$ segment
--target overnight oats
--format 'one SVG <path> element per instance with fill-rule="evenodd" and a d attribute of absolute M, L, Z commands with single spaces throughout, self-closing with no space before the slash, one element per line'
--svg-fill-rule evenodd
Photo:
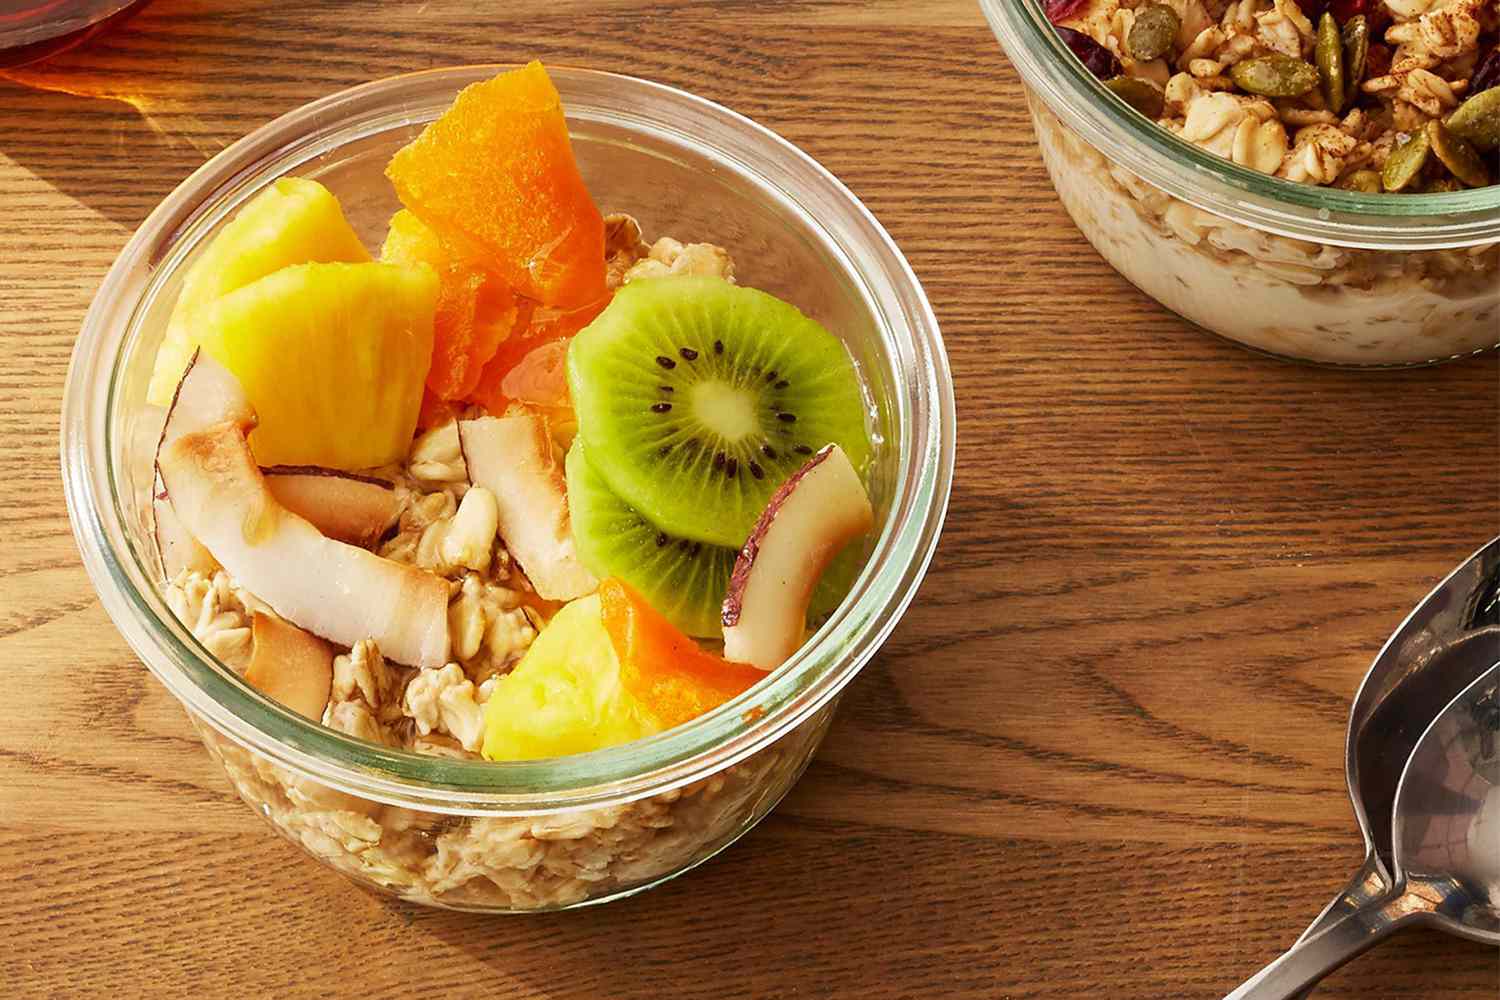
<path fill-rule="evenodd" d="M 844 343 L 790 303 L 736 282 L 733 248 L 664 236 L 648 242 L 635 218 L 597 209 L 575 163 L 559 95 L 538 63 L 465 88 L 450 109 L 390 159 L 385 171 L 402 203 L 372 256 L 331 191 L 312 179 L 283 177 L 247 201 L 188 269 L 156 355 L 146 399 L 162 412 L 151 512 L 166 605 L 215 659 L 284 709 L 383 750 L 471 762 L 559 761 L 667 733 L 756 688 L 788 660 L 847 593 L 869 554 L 875 517 L 867 485 L 878 442 L 861 378 Z M 825 705 L 796 728 L 708 777 L 607 806 L 534 815 L 459 815 L 359 797 L 271 760 L 195 718 L 200 732 L 243 798 L 291 840 L 352 877 L 413 901 L 492 910 L 561 907 L 646 885 L 710 855 L 753 823 L 794 782 L 829 721 Z"/>
<path fill-rule="evenodd" d="M 1116 269 L 1164 305 L 1218 334 L 1272 354 L 1338 365 L 1408 365 L 1466 355 L 1500 343 L 1500 103 L 1500 6 L 1489 0 L 1222 0 L 989 0 L 986 11 L 1024 76 L 1040 150 L 1060 199 L 1085 236 Z M 1045 49 L 1017 36 L 1020 29 L 1044 33 Z M 1061 89 L 1077 107 L 1058 107 Z"/>

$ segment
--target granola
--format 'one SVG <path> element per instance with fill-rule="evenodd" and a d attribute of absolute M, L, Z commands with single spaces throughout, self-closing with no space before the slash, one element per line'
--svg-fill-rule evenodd
<path fill-rule="evenodd" d="M 1490 184 L 1499 176 L 1493 144 L 1452 117 L 1463 102 L 1500 82 L 1500 55 L 1496 48 L 1500 6 L 1493 0 L 1250 0 L 1051 0 L 1049 12 L 1075 51 L 1097 45 L 1103 54 L 1084 62 L 1098 73 L 1137 79 L 1161 92 L 1155 102 L 1130 101 L 1137 109 L 1149 108 L 1159 125 L 1212 153 L 1264 173 L 1307 184 L 1391 191 L 1436 191 Z M 1451 158 L 1424 155 L 1418 169 L 1399 179 L 1388 174 L 1374 187 L 1367 171 L 1380 171 L 1393 152 L 1431 129 L 1461 132 L 1449 138 L 1488 157 L 1482 169 L 1452 169 Z M 1161 25 L 1177 25 L 1175 36 L 1167 40 Z"/>

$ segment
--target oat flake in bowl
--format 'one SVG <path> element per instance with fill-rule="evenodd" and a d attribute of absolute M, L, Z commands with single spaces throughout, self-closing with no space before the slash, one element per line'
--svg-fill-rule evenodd
<path fill-rule="evenodd" d="M 154 462 L 162 414 L 146 404 L 152 365 L 187 268 L 239 208 L 282 176 L 309 177 L 336 194 L 363 244 L 377 247 L 398 204 L 383 171 L 391 156 L 450 104 L 461 87 L 493 76 L 501 67 L 472 67 L 420 73 L 358 87 L 307 106 L 263 127 L 210 161 L 164 201 L 124 249 L 89 312 L 70 369 L 63 415 L 64 478 L 75 535 L 104 607 L 144 662 L 180 701 L 240 795 L 282 834 L 323 862 L 382 892 L 425 904 L 500 912 L 568 907 L 638 891 L 700 863 L 753 826 L 795 782 L 825 731 L 838 693 L 878 648 L 913 595 L 937 542 L 952 472 L 954 402 L 941 340 L 922 291 L 886 234 L 841 184 L 787 143 L 724 108 L 644 81 L 578 70 L 554 70 L 581 172 L 601 205 L 630 214 L 655 234 L 677 234 L 730 250 L 738 279 L 795 301 L 845 341 L 871 406 L 875 456 L 867 480 L 876 518 L 867 564 L 845 599 L 802 649 L 755 688 L 687 724 L 625 745 L 544 760 L 475 761 L 473 719 L 488 678 L 531 642 L 534 628 L 506 573 L 464 540 L 463 490 L 454 488 L 454 443 L 441 434 L 419 437 L 395 475 L 411 498 L 398 532 L 381 543 L 384 558 L 443 575 L 453 588 L 449 623 L 459 666 L 420 671 L 394 666 L 365 642 L 339 650 L 325 727 L 264 696 L 235 672 L 259 600 L 222 571 L 181 575 L 165 588 L 153 532 Z M 667 241 L 647 250 L 622 218 L 611 229 L 642 273 L 727 267 L 725 256 Z"/>
<path fill-rule="evenodd" d="M 1058 195 L 1080 229 L 1112 266 L 1161 303 L 1209 330 L 1262 352 L 1325 364 L 1387 367 L 1431 363 L 1494 347 L 1500 340 L 1500 185 L 1472 186 L 1496 177 L 1492 150 L 1477 150 L 1482 173 L 1452 151 L 1422 153 L 1429 131 L 1451 124 L 1470 88 L 1488 86 L 1487 56 L 1495 42 L 1496 6 L 1477 0 L 1310 0 L 1307 13 L 1293 0 L 1046 0 L 983 0 L 990 24 L 1024 79 L 1039 146 Z"/>

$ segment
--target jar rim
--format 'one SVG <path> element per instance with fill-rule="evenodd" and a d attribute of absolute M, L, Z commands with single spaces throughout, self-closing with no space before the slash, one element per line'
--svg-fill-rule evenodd
<path fill-rule="evenodd" d="M 979 0 L 994 33 L 1026 85 L 1064 123 L 1110 159 L 1170 195 L 1202 209 L 1259 230 L 1331 245 L 1387 250 L 1431 250 L 1467 247 L 1500 240 L 1500 184 L 1454 192 L 1396 195 L 1347 191 L 1274 177 L 1210 153 L 1134 111 L 1104 86 L 1066 47 L 1036 0 Z"/>
<path fill-rule="evenodd" d="M 548 66 L 572 118 L 653 131 L 753 178 L 762 193 L 787 203 L 832 244 L 873 310 L 887 349 L 894 347 L 898 489 L 870 558 L 843 603 L 797 654 L 754 689 L 683 726 L 629 744 L 547 761 L 496 762 L 449 759 L 378 746 L 343 734 L 284 709 L 221 666 L 167 608 L 149 564 L 127 529 L 113 447 L 120 366 L 143 299 L 200 235 L 261 187 L 326 150 L 402 123 L 413 124 L 434 118 L 460 88 L 514 66 L 499 64 L 450 67 L 372 81 L 306 104 L 257 129 L 210 159 L 162 201 L 122 250 L 91 305 L 73 352 L 63 402 L 61 444 L 64 487 L 76 541 L 105 610 L 140 658 L 189 711 L 238 743 L 324 785 L 369 798 L 431 811 L 507 815 L 614 804 L 675 788 L 720 771 L 779 739 L 831 700 L 872 657 L 913 598 L 937 544 L 946 512 L 954 464 L 955 418 L 951 375 L 937 322 L 920 284 L 891 238 L 853 193 L 811 157 L 775 133 L 718 104 L 666 85 L 594 70 Z M 164 238 L 180 252 L 163 256 L 154 245 Z"/>

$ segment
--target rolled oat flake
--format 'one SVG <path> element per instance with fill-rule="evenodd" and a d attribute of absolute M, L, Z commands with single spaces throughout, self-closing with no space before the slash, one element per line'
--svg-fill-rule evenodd
<path fill-rule="evenodd" d="M 1369 49 L 1369 34 L 1368 23 L 1364 15 L 1357 15 L 1345 23 L 1341 34 L 1343 46 L 1343 70 L 1346 84 L 1345 93 L 1345 104 L 1353 103 L 1359 94 L 1359 88 L 1365 72 Z"/>
<path fill-rule="evenodd" d="M 1271 54 L 1236 63 L 1230 70 L 1231 80 L 1245 92 L 1268 97 L 1290 97 L 1301 96 L 1318 86 L 1320 78 L 1317 68 L 1303 60 L 1280 54 Z"/>
<path fill-rule="evenodd" d="M 1486 151 L 1500 147 L 1500 87 L 1494 87 L 1472 96 L 1461 104 L 1448 118 L 1446 124 L 1448 131 L 1470 143 L 1479 150 Z"/>
<path fill-rule="evenodd" d="M 1392 149 L 1387 158 L 1382 171 L 1382 184 L 1387 192 L 1398 192 L 1404 190 L 1419 176 L 1429 157 L 1430 147 L 1428 132 L 1424 129 L 1411 135 Z"/>
<path fill-rule="evenodd" d="M 1427 125 L 1425 132 L 1432 151 L 1456 179 L 1472 187 L 1481 187 L 1489 184 L 1489 173 L 1475 147 L 1464 139 L 1454 134 L 1440 120 L 1432 120 Z"/>
<path fill-rule="evenodd" d="M 1164 109 L 1164 92 L 1149 81 L 1121 75 L 1106 81 L 1104 85 L 1137 111 L 1154 121 L 1159 119 Z"/>
<path fill-rule="evenodd" d="M 1169 52 L 1181 29 L 1181 21 L 1175 10 L 1163 4 L 1152 4 L 1137 10 L 1133 25 L 1126 38 L 1127 50 L 1132 59 L 1142 62 L 1148 62 L 1161 57 Z"/>
<path fill-rule="evenodd" d="M 1318 24 L 1315 58 L 1320 77 L 1321 89 L 1327 109 L 1335 114 L 1341 113 L 1347 94 L 1343 45 L 1338 26 L 1331 13 L 1324 12 Z"/>

